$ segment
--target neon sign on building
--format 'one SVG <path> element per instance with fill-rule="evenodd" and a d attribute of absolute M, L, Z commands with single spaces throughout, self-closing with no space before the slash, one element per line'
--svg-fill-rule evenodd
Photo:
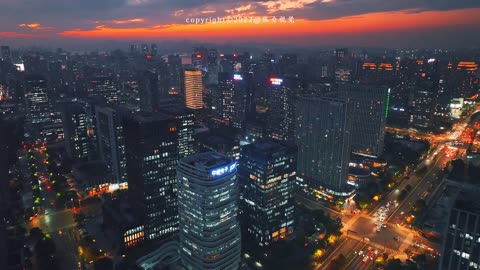
<path fill-rule="evenodd" d="M 219 168 L 216 169 L 211 171 L 211 175 L 214 176 L 220 176 L 231 172 L 235 169 L 237 164 L 236 163 L 232 163 L 234 164 L 229 165 Z"/>
<path fill-rule="evenodd" d="M 243 79 L 242 75 L 238 74 L 234 74 L 233 77 L 234 80 L 243 80 Z"/>
<path fill-rule="evenodd" d="M 270 78 L 270 81 L 272 85 L 281 85 L 283 81 L 283 79 L 277 78 Z"/>

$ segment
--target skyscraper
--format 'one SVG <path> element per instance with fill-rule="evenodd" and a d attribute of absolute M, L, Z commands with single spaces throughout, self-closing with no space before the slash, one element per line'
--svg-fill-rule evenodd
<path fill-rule="evenodd" d="M 118 184 L 127 182 L 126 166 L 125 147 L 121 112 L 111 107 L 103 106 L 95 106 L 96 117 L 97 137 L 98 141 L 99 155 L 111 173 L 114 177 L 114 183 Z"/>
<path fill-rule="evenodd" d="M 236 163 L 230 158 L 214 152 L 207 152 L 180 159 L 177 171 L 178 183 L 178 194 L 180 225 L 180 257 L 185 268 L 190 270 L 199 269 L 205 270 L 210 269 L 234 270 L 239 268 L 240 264 L 241 240 L 240 227 L 237 218 L 237 200 L 238 190 L 236 184 Z"/>
<path fill-rule="evenodd" d="M 240 213 L 243 236 L 252 239 L 256 246 L 262 250 L 268 250 L 275 241 L 282 239 L 290 239 L 294 234 L 294 223 L 295 187 L 296 169 L 297 149 L 293 144 L 271 139 L 270 139 L 243 146 L 238 171 L 240 191 Z"/>
<path fill-rule="evenodd" d="M 267 115 L 267 126 L 266 128 L 268 136 L 275 139 L 287 141 L 294 141 L 295 121 L 296 108 L 295 107 L 297 97 L 299 93 L 299 85 L 297 80 L 292 78 L 287 78 L 269 77 L 269 83 L 267 97 L 267 104 L 268 108 Z"/>
<path fill-rule="evenodd" d="M 343 84 L 339 86 L 340 94 L 350 98 L 353 108 L 353 123 L 355 123 L 355 127 L 352 131 L 352 140 L 351 147 L 353 153 L 364 154 L 379 157 L 383 151 L 385 131 L 385 124 L 388 111 L 386 102 L 388 93 L 390 90 L 385 87 L 369 86 L 349 84 Z"/>
<path fill-rule="evenodd" d="M 433 123 L 434 110 L 436 105 L 437 95 L 437 89 L 432 81 L 426 80 L 418 80 L 415 84 L 411 85 L 410 94 L 410 98 L 409 102 L 410 112 L 409 125 L 414 128 L 426 130 L 432 127 Z"/>
<path fill-rule="evenodd" d="M 105 99 L 108 104 L 114 104 L 118 103 L 119 99 L 119 92 L 115 84 L 114 77 L 110 76 L 96 76 L 91 79 L 89 85 L 87 89 L 87 93 L 88 97 L 101 97 Z"/>
<path fill-rule="evenodd" d="M 175 119 L 179 121 L 178 141 L 179 153 L 179 158 L 183 158 L 194 154 L 196 146 L 195 141 L 193 135 L 194 132 L 195 118 L 194 114 L 192 110 L 185 107 L 182 103 L 175 101 L 170 100 L 166 100 L 161 102 L 159 106 L 159 112 L 166 114 Z"/>
<path fill-rule="evenodd" d="M 222 119 L 225 124 L 233 127 L 238 129 L 242 129 L 245 127 L 246 111 L 247 91 L 245 82 L 243 80 L 243 75 L 238 73 L 227 73 L 223 72 L 219 74 L 219 84 L 218 86 L 222 94 Z"/>
<path fill-rule="evenodd" d="M 127 166 L 128 190 L 131 207 L 136 210 L 137 217 L 143 222 L 145 239 L 149 241 L 167 238 L 178 230 L 178 220 L 176 190 L 176 167 L 178 159 L 178 133 L 179 125 L 178 121 L 164 114 L 142 112 L 131 115 L 123 120 Z"/>
<path fill-rule="evenodd" d="M 184 70 L 185 90 L 185 103 L 187 107 L 194 110 L 203 108 L 203 93 L 202 72 L 199 70 Z"/>
<path fill-rule="evenodd" d="M 296 142 L 298 146 L 298 173 L 301 177 L 307 186 L 316 190 L 322 190 L 331 196 L 335 195 L 344 196 L 348 196 L 353 191 L 347 186 L 348 168 L 351 148 L 352 122 L 352 107 L 346 98 L 338 98 L 307 96 L 304 96 L 299 99 L 298 106 L 298 120 L 296 134 Z"/>
<path fill-rule="evenodd" d="M 47 82 L 45 78 L 40 75 L 31 75 L 25 79 L 25 99 L 27 112 L 27 118 L 31 124 L 35 124 L 47 122 L 51 118 L 49 117 L 50 111 L 50 107 L 48 93 Z"/>
<path fill-rule="evenodd" d="M 65 101 L 60 103 L 61 112 L 67 153 L 70 158 L 76 161 L 87 161 L 93 159 L 95 156 L 95 142 L 91 140 L 91 135 L 88 126 L 87 106 L 82 102 L 75 100 L 70 101 Z"/>
<path fill-rule="evenodd" d="M 148 70 L 144 72 L 143 77 L 142 88 L 140 94 L 140 109 L 144 111 L 148 111 L 153 112 L 158 110 L 160 96 L 158 86 L 158 76 L 155 70 Z"/>

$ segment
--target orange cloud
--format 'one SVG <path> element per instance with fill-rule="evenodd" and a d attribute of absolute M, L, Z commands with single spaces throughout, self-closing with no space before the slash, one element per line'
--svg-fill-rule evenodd
<path fill-rule="evenodd" d="M 28 33 L 10 32 L 0 32 L 0 38 L 37 38 L 46 37 L 43 35 Z"/>
<path fill-rule="evenodd" d="M 300 9 L 305 7 L 303 6 L 313 3 L 317 2 L 319 0 L 292 0 L 294 1 L 286 0 L 272 0 L 274 1 L 260 2 L 261 5 L 266 7 L 268 13 L 275 13 L 275 12 L 288 10 L 295 9 Z"/>
<path fill-rule="evenodd" d="M 143 18 L 132 18 L 134 19 L 120 20 L 113 20 L 112 22 L 115 24 L 120 24 L 137 23 L 141 23 L 145 22 L 145 19 Z"/>
<path fill-rule="evenodd" d="M 231 14 L 239 13 L 247 11 L 252 9 L 252 5 L 250 4 L 241 6 L 231 9 L 229 9 L 225 10 L 226 13 Z"/>
<path fill-rule="evenodd" d="M 27 23 L 19 24 L 18 26 L 22 28 L 30 29 L 35 30 L 40 30 L 51 29 L 51 27 L 42 26 L 40 23 L 36 23 L 36 22 L 34 23 Z"/>
<path fill-rule="evenodd" d="M 413 12 L 409 10 L 390 12 L 369 13 L 358 16 L 347 17 L 325 20 L 310 20 L 294 18 L 294 23 L 284 23 L 279 22 L 277 17 L 277 23 L 270 22 L 266 23 L 260 22 L 256 24 L 252 22 L 246 23 L 226 23 L 189 24 L 159 25 L 148 27 L 114 28 L 103 26 L 99 28 L 84 30 L 73 30 L 65 31 L 59 34 L 66 37 L 93 38 L 190 38 L 194 39 L 217 38 L 227 37 L 232 38 L 259 37 L 265 38 L 276 37 L 313 36 L 327 34 L 342 34 L 365 33 L 384 32 L 402 30 L 430 29 L 434 28 L 459 25 L 480 25 L 480 8 L 467 9 L 450 11 L 439 11 Z"/>
<path fill-rule="evenodd" d="M 175 10 L 177 11 L 173 12 L 173 16 L 175 17 L 179 17 L 183 15 L 184 14 L 184 10 L 183 9 L 181 10 Z"/>

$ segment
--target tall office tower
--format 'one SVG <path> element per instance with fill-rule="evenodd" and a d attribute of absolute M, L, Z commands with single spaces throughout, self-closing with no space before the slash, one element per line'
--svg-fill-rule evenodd
<path fill-rule="evenodd" d="M 388 112 L 388 106 L 387 101 L 390 90 L 385 87 L 357 85 L 351 84 L 343 84 L 339 86 L 340 94 L 350 98 L 353 108 L 353 121 L 355 127 L 352 131 L 352 137 L 351 148 L 353 153 L 368 155 L 379 157 L 383 151 L 386 119 Z"/>
<path fill-rule="evenodd" d="M 140 91 L 140 110 L 145 111 L 153 112 L 158 110 L 160 97 L 159 99 L 158 76 L 155 70 L 149 70 L 144 72 L 143 77 L 142 88 Z"/>
<path fill-rule="evenodd" d="M 448 220 L 448 226 L 445 230 L 443 245 L 443 251 L 440 260 L 439 270 L 452 270 L 477 269 L 480 265 L 480 205 L 478 199 L 478 193 L 480 190 L 476 187 L 469 185 L 469 190 L 464 189 L 458 193 L 457 197 L 450 212 Z"/>
<path fill-rule="evenodd" d="M 168 88 L 169 93 L 176 94 L 180 93 L 181 89 L 183 88 L 182 85 L 183 84 L 182 80 L 183 76 L 181 57 L 178 55 L 169 55 L 167 61 L 167 65 L 169 81 Z"/>
<path fill-rule="evenodd" d="M 25 98 L 27 114 L 27 119 L 30 123 L 35 124 L 43 123 L 49 121 L 51 109 L 49 103 L 47 83 L 46 79 L 42 76 L 38 75 L 28 76 L 25 80 Z"/>
<path fill-rule="evenodd" d="M 195 110 L 203 108 L 203 91 L 202 72 L 199 70 L 184 70 L 185 90 L 185 101 L 186 107 L 190 108 Z"/>
<path fill-rule="evenodd" d="M 154 113 L 140 112 L 124 118 L 123 122 L 127 165 L 127 173 L 129 198 L 132 208 L 136 210 L 137 217 L 144 226 L 144 234 L 147 241 L 159 240 L 164 239 L 174 234 L 178 229 L 178 219 L 176 189 L 176 167 L 178 159 L 178 132 L 179 126 L 178 121 L 161 113 Z"/>
<path fill-rule="evenodd" d="M 296 140 L 298 147 L 298 173 L 308 187 L 318 190 L 322 190 L 326 192 L 330 195 L 347 195 L 351 193 L 351 188 L 347 187 L 348 167 L 351 149 L 352 121 L 352 107 L 346 98 L 335 98 L 308 96 L 304 96 L 299 99 L 298 106 L 298 120 L 296 134 Z"/>
<path fill-rule="evenodd" d="M 247 91 L 245 82 L 243 80 L 243 75 L 238 73 L 219 73 L 219 84 L 218 86 L 222 94 L 222 121 L 227 125 L 238 129 L 242 129 L 245 127 L 246 111 L 246 107 Z"/>
<path fill-rule="evenodd" d="M 294 141 L 296 105 L 296 100 L 299 93 L 299 89 L 298 81 L 294 79 L 284 79 L 276 77 L 270 77 L 267 96 L 267 104 L 268 108 L 267 115 L 267 136 L 275 139 L 287 141 Z"/>
<path fill-rule="evenodd" d="M 248 72 L 242 74 L 243 81 L 245 85 L 246 89 L 246 97 L 245 112 L 247 117 L 254 117 L 256 113 L 256 102 L 255 97 L 256 93 L 255 91 L 254 76 L 253 72 Z"/>
<path fill-rule="evenodd" d="M 95 154 L 95 145 L 90 136 L 88 126 L 88 119 L 86 105 L 82 102 L 74 100 L 72 101 L 64 101 L 59 104 L 61 113 L 67 153 L 70 158 L 76 161 L 87 161 L 93 159 Z"/>
<path fill-rule="evenodd" d="M 96 76 L 90 80 L 87 90 L 87 97 L 100 97 L 105 98 L 106 102 L 110 104 L 114 104 L 118 103 L 119 99 L 119 92 L 115 84 L 114 78 L 110 76 Z"/>
<path fill-rule="evenodd" d="M 195 118 L 194 114 L 192 110 L 185 107 L 185 105 L 179 102 L 170 100 L 167 100 L 160 103 L 159 112 L 166 114 L 175 119 L 179 120 L 178 140 L 179 154 L 179 158 L 183 158 L 194 154 L 196 148 L 195 141 L 193 135 L 194 132 Z"/>
<path fill-rule="evenodd" d="M 114 181 L 111 184 L 127 183 L 126 164 L 125 143 L 124 139 L 122 117 L 122 111 L 111 107 L 103 106 L 95 106 L 96 118 L 96 123 L 99 154 L 100 158 L 105 164 L 109 171 L 113 176 Z"/>
<path fill-rule="evenodd" d="M 207 71 L 205 85 L 209 87 L 207 88 L 210 89 L 214 86 L 218 84 L 218 79 L 219 81 L 218 74 L 219 70 L 218 53 L 216 49 L 210 49 L 208 54 L 207 61 Z"/>
<path fill-rule="evenodd" d="M 180 220 L 180 257 L 185 268 L 190 270 L 199 269 L 205 270 L 212 269 L 232 270 L 240 268 L 241 239 L 240 227 L 237 217 L 238 207 L 237 203 L 238 189 L 236 183 L 236 163 L 230 158 L 214 152 L 206 152 L 181 159 L 177 168 L 178 188 L 178 208 Z"/>
<path fill-rule="evenodd" d="M 432 128 L 433 124 L 433 118 L 436 105 L 437 98 L 438 92 L 438 83 L 425 79 L 416 81 L 416 83 L 411 85 L 409 105 L 410 109 L 409 125 L 414 128 L 426 130 Z"/>
<path fill-rule="evenodd" d="M 274 242 L 281 239 L 291 239 L 294 235 L 294 215 L 297 148 L 292 144 L 276 140 L 269 139 L 244 146 L 241 151 L 241 155 L 238 172 L 240 191 L 240 214 L 243 237 L 251 238 L 249 243 L 256 243 L 252 251 L 259 249 L 265 251 L 269 250 Z"/>

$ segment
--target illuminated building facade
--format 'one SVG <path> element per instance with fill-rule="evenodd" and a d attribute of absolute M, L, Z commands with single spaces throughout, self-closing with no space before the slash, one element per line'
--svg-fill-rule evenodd
<path fill-rule="evenodd" d="M 268 82 L 269 84 L 267 96 L 267 104 L 268 108 L 267 115 L 266 131 L 268 136 L 274 139 L 285 141 L 294 141 L 296 110 L 295 106 L 297 97 L 299 93 L 300 89 L 299 81 L 293 78 L 286 78 L 270 77 Z"/>
<path fill-rule="evenodd" d="M 468 191 L 465 189 L 460 192 L 450 212 L 448 220 L 448 227 L 445 232 L 443 244 L 443 252 L 440 258 L 440 263 L 439 270 L 447 270 L 478 269 L 480 266 L 480 205 L 478 202 L 478 187 L 471 186 Z"/>
<path fill-rule="evenodd" d="M 452 69 L 449 79 L 447 77 L 448 85 L 452 90 L 454 97 L 460 97 L 467 98 L 473 95 L 478 93 L 477 82 L 477 77 L 478 65 L 476 62 L 466 61 L 458 62 L 456 69 Z"/>
<path fill-rule="evenodd" d="M 243 236 L 251 238 L 255 244 L 262 249 L 267 250 L 271 247 L 273 242 L 282 239 L 290 240 L 294 234 L 294 215 L 297 148 L 293 144 L 271 139 L 260 141 L 247 145 L 242 148 L 240 161 L 238 171 L 240 191 L 240 213 Z"/>
<path fill-rule="evenodd" d="M 296 143 L 298 146 L 298 161 L 297 166 L 299 175 L 303 181 L 303 184 L 316 190 L 323 190 L 330 195 L 347 196 L 353 194 L 352 188 L 347 185 L 350 154 L 351 150 L 352 120 L 353 107 L 346 98 L 338 98 L 307 96 L 302 96 L 299 100 L 297 107 L 298 109 L 298 118 L 296 136 Z"/>
<path fill-rule="evenodd" d="M 206 152 L 181 159 L 177 168 L 178 186 L 178 208 L 180 220 L 180 258 L 185 269 L 193 270 L 200 269 L 214 269 L 231 270 L 238 269 L 240 265 L 241 239 L 240 227 L 237 217 L 238 207 L 237 203 L 238 191 L 236 180 L 237 169 L 236 164 L 231 158 L 214 152 Z"/>
<path fill-rule="evenodd" d="M 178 140 L 179 154 L 179 158 L 183 158 L 194 154 L 196 149 L 195 140 L 193 136 L 194 130 L 195 121 L 195 117 L 193 111 L 187 108 L 182 104 L 178 102 L 170 100 L 166 100 L 165 102 L 160 102 L 159 108 L 159 112 L 166 114 L 179 121 Z"/>
<path fill-rule="evenodd" d="M 223 72 L 219 74 L 219 82 L 218 86 L 222 94 L 222 122 L 229 126 L 239 129 L 243 129 L 245 127 L 246 111 L 247 93 L 246 84 L 244 81 L 244 76 L 239 73 L 229 73 Z"/>
<path fill-rule="evenodd" d="M 378 157 L 382 154 L 384 143 L 386 118 L 388 113 L 387 101 L 388 95 L 390 90 L 385 87 L 371 86 L 367 86 L 355 84 L 344 84 L 339 86 L 340 93 L 350 98 L 353 108 L 353 123 L 355 123 L 355 127 L 352 131 L 352 137 L 351 148 L 353 153 L 363 154 Z"/>
<path fill-rule="evenodd" d="M 115 84 L 114 77 L 110 76 L 98 76 L 91 79 L 88 87 L 87 92 L 88 97 L 101 97 L 105 99 L 109 104 L 114 104 L 118 103 L 119 99 L 119 92 Z"/>
<path fill-rule="evenodd" d="M 96 116 L 96 121 L 98 145 L 100 158 L 105 164 L 112 175 L 113 175 L 114 183 L 118 184 L 127 182 L 125 149 L 125 144 L 123 134 L 123 128 L 121 116 L 121 112 L 113 108 L 104 106 L 95 106 Z"/>
<path fill-rule="evenodd" d="M 437 98 L 437 88 L 434 82 L 425 79 L 417 81 L 411 88 L 411 97 L 409 102 L 410 112 L 409 124 L 411 127 L 424 130 L 432 127 L 434 114 Z"/>
<path fill-rule="evenodd" d="M 75 100 L 71 101 L 65 101 L 60 104 L 66 148 L 68 156 L 75 161 L 85 161 L 94 159 L 96 154 L 95 148 L 96 148 L 94 140 L 89 132 L 87 107 L 85 103 Z"/>
<path fill-rule="evenodd" d="M 197 110 L 203 108 L 203 91 L 202 72 L 199 70 L 184 70 L 185 92 L 185 101 L 186 107 L 192 109 Z"/>
<path fill-rule="evenodd" d="M 346 69 L 336 69 L 335 71 L 335 75 L 336 81 L 343 82 L 350 82 L 352 78 L 351 71 L 352 70 Z"/>
<path fill-rule="evenodd" d="M 31 124 L 38 124 L 48 122 L 50 118 L 50 113 L 51 111 L 49 102 L 47 82 L 43 76 L 37 75 L 33 75 L 25 78 L 25 99 L 27 111 L 27 118 Z"/>
<path fill-rule="evenodd" d="M 145 232 L 145 240 L 150 241 L 158 239 L 164 239 L 175 233 L 178 229 L 178 220 L 176 190 L 176 167 L 178 159 L 178 137 L 179 121 L 161 113 L 151 113 L 143 112 L 130 115 L 123 120 L 127 166 L 128 192 L 130 203 L 138 218 L 143 223 Z"/>

